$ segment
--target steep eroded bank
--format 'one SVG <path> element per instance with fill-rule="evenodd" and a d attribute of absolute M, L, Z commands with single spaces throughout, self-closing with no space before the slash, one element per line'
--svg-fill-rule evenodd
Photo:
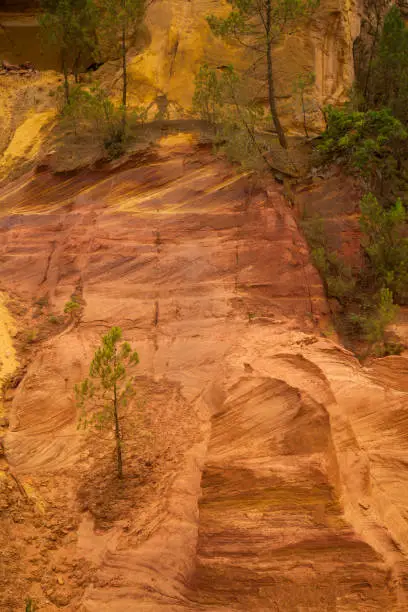
<path fill-rule="evenodd" d="M 4 470 L 2 495 L 10 502 L 2 516 L 4 573 L 0 590 L 5 610 L 21 610 L 26 595 L 31 595 L 45 611 L 58 609 L 99 611 L 214 610 L 332 611 L 405 610 L 407 606 L 407 419 L 406 358 L 385 358 L 365 370 L 346 350 L 319 336 L 319 325 L 329 314 L 323 289 L 293 215 L 276 183 L 255 181 L 182 136 L 166 138 L 150 155 L 122 166 L 63 176 L 41 173 L 28 175 L 1 191 L 0 248 L 2 287 L 22 309 L 19 324 L 36 328 L 39 338 L 30 344 L 28 368 L 15 390 L 9 391 L 7 406 L 10 424 L 5 437 L 6 458 L 24 493 Z M 141 355 L 137 398 L 124 415 L 127 438 L 124 488 L 115 484 L 108 440 L 78 432 L 72 385 L 84 375 L 100 335 L 117 323 Z M 51 328 L 49 314 L 59 315 L 72 292 L 80 293 L 84 306 L 80 323 Z M 47 303 L 39 315 L 32 302 Z M 398 386 L 392 373 L 401 372 Z"/>

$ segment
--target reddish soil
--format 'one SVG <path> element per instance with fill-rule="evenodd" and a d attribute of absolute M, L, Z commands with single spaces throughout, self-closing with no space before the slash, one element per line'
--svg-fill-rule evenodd
<path fill-rule="evenodd" d="M 11 296 L 10 306 L 21 330 L 16 342 L 23 368 L 6 395 L 7 422 L 3 422 L 5 456 L 0 467 L 0 610 L 21 611 L 28 595 L 44 610 L 117 612 L 170 610 L 316 612 L 404 611 L 408 609 L 408 436 L 408 366 L 405 357 L 379 359 L 372 368 L 363 368 L 348 351 L 319 335 L 319 325 L 329 314 L 320 279 L 309 261 L 307 247 L 278 184 L 245 176 L 200 146 L 169 140 L 147 157 L 120 167 L 103 168 L 69 176 L 54 176 L 44 169 L 0 190 L 0 234 L 1 288 Z M 100 335 L 117 324 L 140 354 L 136 396 L 122 416 L 125 438 L 124 483 L 116 481 L 111 435 L 78 431 L 73 385 L 85 376 Z M 81 317 L 71 322 L 63 318 L 63 306 L 74 292 L 82 301 Z"/>

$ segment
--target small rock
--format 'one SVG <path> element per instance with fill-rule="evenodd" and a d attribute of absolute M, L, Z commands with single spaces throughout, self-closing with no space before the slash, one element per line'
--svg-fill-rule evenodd
<path fill-rule="evenodd" d="M 57 581 L 59 585 L 63 585 L 64 583 L 64 578 L 63 580 L 62 576 L 58 576 L 57 579 Z"/>

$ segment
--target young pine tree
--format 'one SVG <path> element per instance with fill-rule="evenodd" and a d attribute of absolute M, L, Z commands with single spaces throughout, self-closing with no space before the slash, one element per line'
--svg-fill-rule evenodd
<path fill-rule="evenodd" d="M 40 0 L 41 11 L 39 20 L 43 37 L 50 43 L 57 46 L 59 51 L 62 72 L 64 77 L 64 94 L 66 103 L 70 98 L 69 74 L 78 69 L 78 65 L 81 55 L 90 54 L 95 47 L 95 38 L 94 33 L 96 14 L 93 0 Z"/>
<path fill-rule="evenodd" d="M 127 68 L 128 54 L 131 47 L 135 45 L 137 38 L 142 26 L 147 8 L 153 0 L 98 0 L 99 13 L 98 36 L 102 54 L 108 58 L 116 59 L 120 58 L 122 69 L 122 110 L 123 114 L 122 121 L 122 138 L 126 130 L 127 120 L 127 109 L 128 77 Z"/>
<path fill-rule="evenodd" d="M 225 88 L 222 76 L 218 75 L 215 69 L 211 69 L 207 64 L 203 64 L 200 68 L 195 78 L 195 89 L 193 99 L 193 112 L 198 115 L 211 126 L 215 132 L 217 124 L 221 119 L 221 112 L 225 102 Z"/>
<path fill-rule="evenodd" d="M 294 93 L 298 94 L 300 99 L 302 111 L 303 119 L 303 124 L 306 138 L 309 138 L 309 135 L 307 125 L 307 113 L 305 95 L 308 89 L 314 85 L 315 81 L 315 74 L 311 72 L 303 74 L 299 74 L 294 84 Z"/>
<path fill-rule="evenodd" d="M 287 141 L 279 117 L 276 105 L 275 80 L 273 63 L 272 48 L 290 28 L 303 17 L 307 15 L 318 6 L 319 0 L 228 0 L 232 5 L 232 10 L 226 18 L 220 18 L 213 15 L 206 18 L 213 32 L 222 38 L 234 40 L 247 49 L 251 50 L 255 55 L 257 61 L 262 61 L 263 71 L 267 81 L 269 106 L 272 118 L 281 146 L 287 149 Z"/>
<path fill-rule="evenodd" d="M 122 435 L 120 423 L 120 411 L 126 404 L 133 391 L 133 377 L 129 374 L 139 362 L 138 352 L 132 350 L 128 342 L 120 343 L 122 336 L 122 331 L 120 327 L 113 327 L 102 339 L 102 344 L 96 351 L 90 366 L 89 376 L 79 384 L 75 385 L 77 404 L 83 411 L 78 426 L 85 428 L 91 425 L 100 430 L 113 429 L 115 438 L 117 470 L 119 479 L 123 478 Z"/>

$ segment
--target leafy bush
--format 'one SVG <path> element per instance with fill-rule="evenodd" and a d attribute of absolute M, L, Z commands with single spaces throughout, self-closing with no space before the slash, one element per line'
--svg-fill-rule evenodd
<path fill-rule="evenodd" d="M 353 276 L 351 268 L 347 266 L 338 254 L 328 248 L 323 221 L 320 217 L 314 217 L 301 223 L 309 245 L 311 249 L 311 254 L 313 263 L 320 273 L 324 283 L 328 297 L 337 298 L 342 305 L 350 298 L 354 290 L 356 282 Z"/>
<path fill-rule="evenodd" d="M 408 135 L 406 128 L 388 109 L 370 110 L 366 112 L 352 111 L 345 109 L 336 109 L 330 106 L 326 109 L 327 128 L 323 135 L 323 141 L 317 148 L 327 160 L 336 157 L 350 165 L 367 179 L 374 180 L 377 174 L 382 184 L 385 180 L 393 177 L 400 168 L 405 154 Z"/>
<path fill-rule="evenodd" d="M 220 70 L 210 68 L 205 64 L 200 68 L 195 81 L 195 91 L 193 99 L 193 113 L 209 123 L 215 135 L 214 141 L 217 146 L 223 149 L 231 161 L 238 162 L 245 167 L 258 168 L 268 163 L 266 157 L 268 147 L 259 133 L 265 126 L 265 121 L 269 120 L 262 105 L 250 98 L 247 85 L 238 76 L 232 66 L 225 66 Z"/>
<path fill-rule="evenodd" d="M 382 352 L 384 344 L 377 344 L 383 342 L 386 327 L 394 320 L 398 311 L 398 306 L 394 305 L 392 292 L 386 288 L 382 288 L 375 296 L 363 295 L 361 296 L 359 312 L 350 312 L 346 315 L 344 328 L 349 336 L 363 339 L 372 345 L 377 343 L 376 352 Z"/>
<path fill-rule="evenodd" d="M 195 89 L 193 97 L 193 113 L 199 116 L 202 120 L 206 121 L 215 129 L 216 125 L 220 122 L 222 109 L 224 105 L 225 91 L 225 84 L 222 78 L 215 69 L 211 69 L 207 64 L 203 64 L 200 68 L 195 78 Z"/>
<path fill-rule="evenodd" d="M 306 219 L 302 223 L 305 235 L 311 249 L 312 261 L 321 274 L 328 296 L 336 298 L 342 306 L 342 312 L 337 322 L 345 335 L 351 338 L 361 338 L 375 346 L 376 354 L 393 354 L 389 351 L 400 351 L 401 347 L 397 344 L 388 346 L 383 341 L 386 328 L 395 318 L 399 307 L 393 302 L 408 303 L 408 238 L 405 237 L 407 213 L 400 199 L 388 209 L 384 208 L 372 194 L 368 194 L 361 200 L 361 210 L 360 225 L 362 234 L 361 246 L 367 256 L 363 270 L 358 274 L 353 275 L 352 271 L 337 254 L 329 249 L 322 219 L 317 217 Z"/>
<path fill-rule="evenodd" d="M 69 314 L 71 314 L 80 309 L 80 305 L 78 301 L 77 301 L 75 297 L 73 297 L 70 301 L 66 302 L 64 306 L 64 313 Z"/>
<path fill-rule="evenodd" d="M 376 357 L 382 357 L 394 355 L 400 355 L 404 351 L 405 347 L 402 343 L 394 342 L 385 342 L 380 345 L 375 347 L 374 352 Z"/>
<path fill-rule="evenodd" d="M 399 7 L 393 4 L 385 16 L 382 30 L 373 60 L 367 90 L 368 105 L 375 108 L 388 107 L 398 119 L 406 123 L 408 122 L 408 31 Z"/>
<path fill-rule="evenodd" d="M 398 310 L 398 306 L 393 303 L 393 294 L 388 288 L 382 288 L 377 297 L 377 302 L 372 315 L 366 318 L 363 325 L 366 339 L 371 343 L 377 342 L 383 339 L 384 333 L 387 326 L 394 320 Z"/>
<path fill-rule="evenodd" d="M 360 204 L 361 210 L 360 225 L 362 232 L 362 246 L 368 258 L 369 273 L 375 288 L 388 288 L 394 295 L 397 303 L 408 303 L 408 239 L 403 235 L 406 227 L 407 211 L 399 198 L 391 208 L 385 209 L 372 194 L 365 195 Z"/>
<path fill-rule="evenodd" d="M 64 105 L 61 112 L 61 126 L 66 129 L 73 129 L 76 135 L 91 132 L 100 143 L 111 158 L 119 157 L 124 152 L 125 136 L 123 125 L 123 111 L 121 107 L 116 107 L 110 99 L 106 90 L 96 83 L 88 90 L 79 85 L 72 87 L 69 100 Z"/>

